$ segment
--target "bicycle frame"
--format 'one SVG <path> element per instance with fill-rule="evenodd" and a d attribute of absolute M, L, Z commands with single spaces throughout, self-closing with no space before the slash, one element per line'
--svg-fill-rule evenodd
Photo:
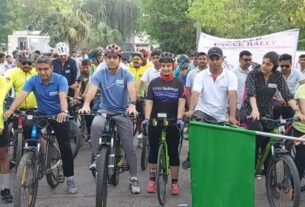
<path fill-rule="evenodd" d="M 169 175 L 170 168 L 169 163 L 168 148 L 166 140 L 166 134 L 165 127 L 163 127 L 161 134 L 160 145 L 163 144 L 163 149 L 166 156 L 164 157 L 163 158 L 162 164 L 165 171 L 165 174 L 168 175 Z"/>

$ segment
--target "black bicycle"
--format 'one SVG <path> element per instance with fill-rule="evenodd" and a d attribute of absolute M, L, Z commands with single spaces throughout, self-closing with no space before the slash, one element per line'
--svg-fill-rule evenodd
<path fill-rule="evenodd" d="M 119 174 L 125 171 L 129 170 L 128 164 L 124 164 L 122 153 L 122 149 L 119 136 L 117 130 L 115 122 L 111 117 L 118 116 L 126 116 L 126 114 L 113 114 L 99 113 L 99 115 L 106 117 L 106 121 L 105 126 L 99 141 L 98 153 L 96 157 L 96 207 L 106 207 L 107 203 L 108 184 L 112 184 L 114 186 L 118 185 L 119 179 Z"/>
<path fill-rule="evenodd" d="M 18 166 L 15 181 L 14 207 L 19 207 L 23 206 L 30 207 L 34 207 L 36 201 L 39 181 L 45 174 L 48 185 L 52 188 L 58 187 L 59 183 L 64 183 L 64 177 L 62 167 L 61 155 L 58 144 L 56 140 L 54 129 L 50 123 L 52 121 L 56 121 L 56 116 L 34 116 L 32 117 L 28 116 L 28 119 L 32 119 L 34 123 L 32 130 L 32 134 L 31 139 L 25 140 L 24 153 Z"/>

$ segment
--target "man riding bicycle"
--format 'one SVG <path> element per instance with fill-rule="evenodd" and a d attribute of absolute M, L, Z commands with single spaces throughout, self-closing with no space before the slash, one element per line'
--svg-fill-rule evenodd
<path fill-rule="evenodd" d="M 53 72 L 51 60 L 46 56 L 40 56 L 36 62 L 36 68 L 38 72 L 38 75 L 32 77 L 26 82 L 22 90 L 18 95 L 8 110 L 4 114 L 5 117 L 10 117 L 28 96 L 32 91 L 36 98 L 38 106 L 37 111 L 38 109 L 37 115 L 57 115 L 57 120 L 51 123 L 54 129 L 62 157 L 64 177 L 67 177 L 67 192 L 74 195 L 78 190 L 73 180 L 74 172 L 74 163 L 69 136 L 69 123 L 66 119 L 68 115 L 68 105 L 67 101 L 68 85 L 66 78 Z M 30 133 L 32 126 L 25 129 Z"/>
<path fill-rule="evenodd" d="M 105 49 L 105 59 L 107 67 L 96 71 L 92 77 L 83 107 L 80 111 L 82 113 L 90 113 L 90 104 L 96 93 L 99 87 L 101 91 L 101 102 L 98 111 L 110 114 L 123 114 L 125 113 L 137 115 L 136 106 L 136 92 L 134 79 L 130 73 L 120 67 L 120 63 L 122 55 L 122 51 L 120 47 L 114 44 L 110 44 Z M 131 175 L 129 187 L 132 194 L 136 194 L 140 193 L 140 188 L 137 176 L 137 160 L 135 151 L 133 147 L 133 138 L 132 121 L 127 117 L 121 115 L 117 115 L 112 117 L 116 124 L 117 128 L 130 170 L 130 175 Z M 97 156 L 99 138 L 100 138 L 106 122 L 106 118 L 101 115 L 96 115 L 92 123 L 91 130 L 91 136 L 92 152 L 93 156 Z M 96 169 L 96 160 L 94 160 L 90 167 L 91 171 Z"/>

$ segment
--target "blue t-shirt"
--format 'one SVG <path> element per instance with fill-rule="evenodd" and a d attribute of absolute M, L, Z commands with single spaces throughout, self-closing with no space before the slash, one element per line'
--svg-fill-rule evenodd
<path fill-rule="evenodd" d="M 60 102 L 59 95 L 60 92 L 68 93 L 68 84 L 67 79 L 63 76 L 56 73 L 53 73 L 50 81 L 48 84 L 44 84 L 41 79 L 38 75 L 34 76 L 28 80 L 25 84 L 23 88 L 23 91 L 29 93 L 33 91 L 34 94 L 36 98 L 38 107 L 38 112 L 39 112 L 44 115 L 56 115 L 61 112 Z"/>
<path fill-rule="evenodd" d="M 181 71 L 179 67 L 179 66 L 174 70 L 173 75 L 175 78 L 180 79 L 180 75 Z M 186 84 L 187 73 L 190 71 L 188 69 L 186 75 L 181 78 L 181 82 L 182 81 L 185 86 Z"/>
<path fill-rule="evenodd" d="M 111 74 L 108 69 L 101 69 L 94 74 L 91 79 L 91 84 L 96 86 L 100 88 L 101 92 L 101 102 L 98 110 L 105 110 L 110 112 L 119 113 L 125 113 L 128 107 L 129 99 L 127 84 L 134 81 L 133 76 L 126 70 L 120 68 L 116 74 Z"/>

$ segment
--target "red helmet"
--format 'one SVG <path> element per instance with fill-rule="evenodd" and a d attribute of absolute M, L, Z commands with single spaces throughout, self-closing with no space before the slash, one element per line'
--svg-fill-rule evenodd
<path fill-rule="evenodd" d="M 149 55 L 149 52 L 144 49 L 141 49 L 140 52 L 144 55 L 142 56 L 146 59 Z"/>
<path fill-rule="evenodd" d="M 107 45 L 104 50 L 104 52 L 105 56 L 113 54 L 111 55 L 117 55 L 121 57 L 122 55 L 122 50 L 118 45 L 114 44 L 109 44 L 111 45 Z"/>

